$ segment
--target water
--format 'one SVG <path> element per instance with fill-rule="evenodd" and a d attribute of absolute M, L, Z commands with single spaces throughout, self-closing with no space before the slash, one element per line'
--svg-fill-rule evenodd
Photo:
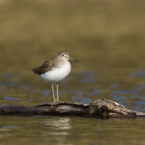
<path fill-rule="evenodd" d="M 0 61 L 0 107 L 11 105 L 22 105 L 31 106 L 48 102 L 52 102 L 52 98 L 51 85 L 43 80 L 32 72 L 31 69 L 39 66 L 47 59 L 55 55 L 61 50 L 65 50 L 69 52 L 70 56 L 78 60 L 79 63 L 72 62 L 72 72 L 67 78 L 60 83 L 59 89 L 60 99 L 69 102 L 78 101 L 84 103 L 89 103 L 94 100 L 104 98 L 112 100 L 124 105 L 130 109 L 140 111 L 145 111 L 145 48 L 145 28 L 145 11 L 144 6 L 145 2 L 141 0 L 135 1 L 121 1 L 109 0 L 105 2 L 101 0 L 96 1 L 76 0 L 72 1 L 64 0 L 60 2 L 56 0 L 26 1 L 22 1 L 14 0 L 13 2 L 0 0 L 0 5 Z M 0 145 L 26 144 L 37 145 L 41 144 L 45 145 L 49 144 L 54 145 L 75 145 L 79 144 L 90 145 L 128 145 L 145 144 L 144 133 L 145 122 L 144 118 L 130 119 L 112 119 L 104 120 L 93 118 L 58 116 L 0 116 Z"/>
<path fill-rule="evenodd" d="M 17 116 L 19 117 L 7 116 L 9 117 L 2 116 L 0 119 L 0 131 L 1 135 L 0 139 L 2 144 L 17 144 L 21 143 L 22 145 L 27 144 L 49 144 L 49 143 L 62 145 L 67 144 L 93 144 L 91 145 L 98 144 L 116 144 L 116 141 L 118 145 L 124 144 L 144 144 L 144 130 L 141 128 L 144 128 L 144 120 L 140 119 L 116 119 L 102 120 L 94 118 L 67 117 L 52 117 L 46 116 L 36 117 L 38 116 L 32 117 L 23 117 Z"/>
<path fill-rule="evenodd" d="M 40 144 L 49 144 L 47 143 L 63 145 L 67 144 L 90 144 L 94 145 L 99 144 L 116 144 L 117 141 L 119 145 L 124 144 L 144 144 L 144 131 L 143 129 L 145 125 L 144 118 L 134 119 L 115 119 L 103 120 L 95 118 L 74 117 L 62 116 L 61 117 L 57 116 L 53 117 L 54 116 L 0 116 L 0 130 L 1 134 L 0 138 L 1 144 L 7 145 L 12 144 Z M 91 72 L 87 72 L 73 73 L 66 78 L 60 85 L 60 96 L 61 100 L 72 101 L 79 101 L 83 103 L 89 103 L 95 99 L 104 98 L 110 99 L 120 103 L 133 110 L 143 111 L 145 110 L 145 106 L 144 102 L 145 98 L 143 95 L 144 85 L 135 85 L 136 81 L 141 77 L 140 79 L 144 79 L 144 76 L 131 76 L 136 72 L 134 71 L 128 75 L 124 75 L 120 81 L 116 77 L 113 81 L 104 79 L 109 76 L 103 70 L 99 75 L 96 71 Z M 2 75 L 2 79 L 4 79 L 1 83 L 1 96 L 0 94 L 1 101 L 0 106 L 13 105 L 34 105 L 53 101 L 52 100 L 51 88 L 46 82 L 42 88 L 37 86 L 39 84 L 32 84 L 31 80 L 29 85 L 23 82 L 21 77 L 13 74 L 9 74 L 5 73 L 5 75 Z M 8 75 L 9 77 L 9 82 L 3 81 L 8 77 L 4 77 Z M 110 76 L 111 78 L 115 75 L 111 74 Z M 127 82 L 126 79 L 127 78 L 131 81 Z M 44 82 L 40 78 L 40 82 Z M 13 80 L 17 77 L 16 81 Z M 33 77 L 39 77 L 34 75 Z M 126 87 L 128 84 L 129 88 Z"/>

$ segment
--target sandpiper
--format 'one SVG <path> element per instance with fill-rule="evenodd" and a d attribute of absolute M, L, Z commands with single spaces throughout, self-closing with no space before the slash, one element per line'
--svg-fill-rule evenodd
<path fill-rule="evenodd" d="M 47 60 L 39 67 L 31 70 L 34 72 L 34 73 L 40 75 L 41 78 L 48 82 L 51 82 L 52 91 L 53 95 L 53 100 L 52 105 L 56 103 L 60 102 L 58 92 L 58 86 L 59 82 L 65 78 L 70 72 L 71 71 L 71 67 L 70 60 L 74 60 L 74 61 L 78 62 L 78 61 L 70 57 L 68 53 L 65 51 L 60 51 L 57 55 L 53 57 L 48 60 Z M 54 93 L 54 89 L 53 84 L 56 83 L 56 91 L 57 89 L 56 93 L 57 98 L 56 99 Z"/>

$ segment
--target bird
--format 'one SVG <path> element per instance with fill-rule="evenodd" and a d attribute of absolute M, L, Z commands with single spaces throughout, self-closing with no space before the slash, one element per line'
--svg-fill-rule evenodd
<path fill-rule="evenodd" d="M 59 83 L 62 80 L 71 72 L 71 65 L 70 60 L 72 60 L 78 62 L 78 60 L 76 60 L 70 57 L 68 53 L 69 52 L 67 52 L 63 50 L 61 51 L 55 56 L 45 61 L 44 62 L 42 65 L 36 68 L 32 69 L 32 71 L 36 74 L 40 75 L 40 77 L 46 81 L 51 83 L 51 87 L 53 96 L 53 101 L 51 105 L 58 104 L 56 103 L 62 102 L 59 99 L 58 89 Z M 55 99 L 54 88 L 54 84 L 56 84 L 56 97 Z"/>

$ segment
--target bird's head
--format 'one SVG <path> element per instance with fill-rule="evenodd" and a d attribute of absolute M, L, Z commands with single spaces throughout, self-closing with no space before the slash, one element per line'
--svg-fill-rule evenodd
<path fill-rule="evenodd" d="M 67 52 L 63 50 L 64 51 L 61 51 L 57 54 L 62 58 L 60 59 L 67 60 L 68 61 L 73 60 L 77 62 L 78 62 L 78 61 L 70 57 L 68 53 Z"/>

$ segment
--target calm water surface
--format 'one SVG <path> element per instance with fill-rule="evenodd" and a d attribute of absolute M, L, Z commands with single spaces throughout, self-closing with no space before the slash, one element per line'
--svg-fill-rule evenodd
<path fill-rule="evenodd" d="M 2 116 L 0 120 L 0 124 L 1 130 L 0 128 L 1 137 L 0 135 L 1 140 L 1 144 L 17 144 L 21 143 L 22 145 L 27 144 L 45 144 L 58 144 L 63 145 L 68 144 L 72 145 L 73 144 L 93 144 L 91 145 L 98 144 L 116 144 L 116 141 L 118 145 L 124 144 L 144 144 L 144 131 L 141 129 L 145 127 L 145 126 L 142 119 L 129 120 L 125 119 L 120 119 L 122 120 L 117 119 L 101 120 L 76 117 L 50 117 L 46 116 L 38 117 L 37 116 L 33 117 L 11 117 L 13 116 L 6 117 Z M 6 122 L 4 123 L 1 122 Z"/>
<path fill-rule="evenodd" d="M 1 144 L 7 145 L 12 144 L 43 144 L 52 144 L 57 145 L 88 144 L 94 145 L 101 144 L 120 144 L 134 144 L 132 145 L 140 144 L 144 144 L 144 132 L 145 122 L 144 118 L 134 119 L 115 119 L 103 120 L 95 118 L 72 117 L 64 116 L 59 117 L 47 116 L 0 116 L 0 130 L 1 134 L 0 136 Z M 135 81 L 139 81 L 145 79 L 145 72 L 141 71 L 128 70 L 120 79 L 117 78 L 112 75 L 108 78 L 108 73 L 111 74 L 111 72 L 107 69 L 99 72 L 95 71 L 87 72 L 88 71 L 80 72 L 75 72 L 70 74 L 65 80 L 60 83 L 60 96 L 61 100 L 70 101 L 79 101 L 85 103 L 89 103 L 94 100 L 100 98 L 105 98 L 113 100 L 118 102 L 134 110 L 145 111 L 145 106 L 144 102 L 145 98 L 144 93 L 145 84 L 140 85 Z M 13 105 L 34 105 L 53 101 L 52 100 L 52 96 L 50 86 L 48 83 L 44 82 L 44 85 L 34 84 L 31 81 L 26 83 L 20 75 L 12 73 L 4 73 L 1 77 L 1 83 L 0 87 L 1 91 L 1 96 L 0 94 L 1 101 L 0 106 Z M 120 76 L 120 70 L 116 71 L 115 76 Z M 33 75 L 33 77 L 38 77 L 37 75 Z M 39 80 L 43 84 L 43 80 Z"/>

